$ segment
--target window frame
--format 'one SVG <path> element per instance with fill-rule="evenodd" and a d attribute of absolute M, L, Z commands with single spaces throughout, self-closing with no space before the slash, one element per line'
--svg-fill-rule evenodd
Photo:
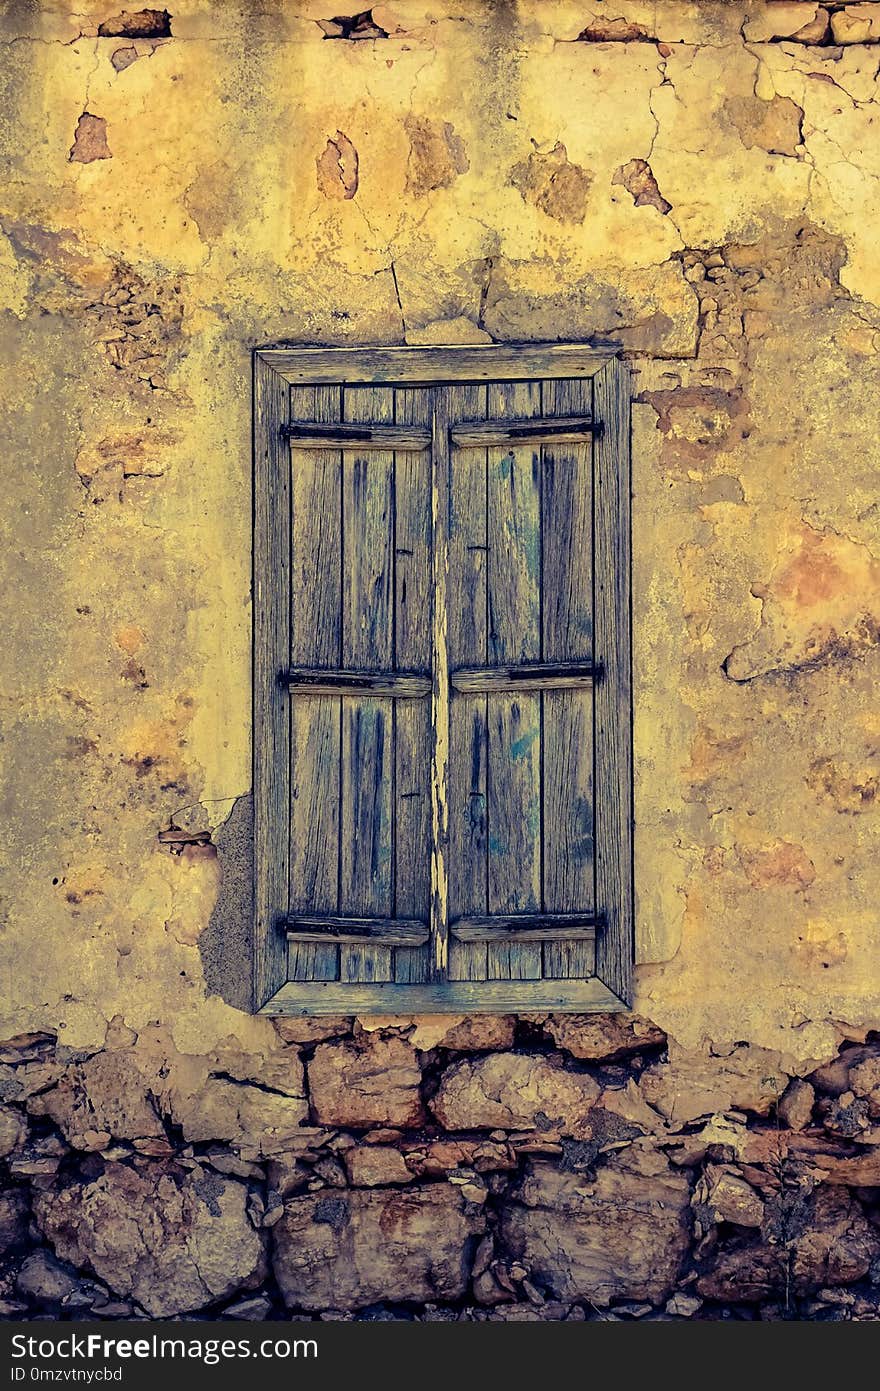
<path fill-rule="evenodd" d="M 633 805 L 631 605 L 631 448 L 629 368 L 619 357 L 579 344 L 506 343 L 481 345 L 422 347 L 371 347 L 269 346 L 253 350 L 253 778 L 254 800 L 253 891 L 253 1009 L 271 1015 L 556 1012 L 612 1012 L 631 1008 L 634 948 Z M 279 676 L 289 663 L 289 598 L 277 558 L 290 553 L 290 450 L 283 430 L 290 422 L 290 387 L 339 384 L 443 386 L 457 382 L 532 381 L 564 377 L 592 378 L 596 419 L 602 424 L 594 439 L 594 591 L 596 639 L 593 658 L 604 674 L 595 687 L 596 902 L 606 921 L 596 941 L 596 975 L 576 980 L 444 981 L 434 984 L 288 982 L 286 936 L 279 926 L 288 897 L 288 825 L 290 813 L 289 695 Z"/>

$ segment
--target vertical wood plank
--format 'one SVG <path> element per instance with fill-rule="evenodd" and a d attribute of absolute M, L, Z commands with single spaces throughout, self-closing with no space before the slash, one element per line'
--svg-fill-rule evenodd
<path fill-rule="evenodd" d="M 541 908 L 541 793 L 539 700 L 538 696 L 494 696 L 489 701 L 488 850 L 490 913 L 535 912 Z M 542 948 L 540 943 L 508 943 L 488 946 L 488 975 L 490 979 L 540 979 L 542 972 Z"/>
<path fill-rule="evenodd" d="M 488 752 L 487 699 L 483 696 L 468 697 L 454 692 L 451 697 L 449 903 L 451 916 L 488 913 L 486 840 Z M 454 449 L 451 456 L 450 565 L 448 593 L 450 666 L 486 664 L 488 657 L 487 580 L 487 451 L 483 449 Z M 487 976 L 487 944 L 450 942 L 449 971 L 450 979 L 485 980 Z M 448 388 L 449 422 L 486 419 L 487 387 L 464 385 Z"/>
<path fill-rule="evenodd" d="M 450 758 L 450 853 L 449 858 L 450 918 L 465 915 L 483 916 L 487 911 L 487 844 L 488 731 L 486 721 L 486 699 L 483 695 L 453 695 Z M 487 978 L 487 944 L 483 942 L 466 943 L 453 941 L 450 946 L 450 979 L 483 980 Z"/>
<path fill-rule="evenodd" d="M 541 696 L 522 694 L 514 698 L 494 695 L 488 699 L 488 816 L 487 839 L 489 913 L 538 910 L 541 906 L 542 799 L 541 794 Z M 541 659 L 541 481 L 540 448 L 527 445 L 514 448 L 488 450 L 487 489 L 487 532 L 488 658 L 490 665 Z M 489 978 L 539 979 L 542 969 L 541 944 L 507 943 L 487 947 Z M 487 392 L 487 419 L 541 415 L 540 383 L 490 383 Z"/>
<path fill-rule="evenodd" d="M 446 980 L 448 970 L 448 856 L 449 844 L 448 773 L 450 735 L 447 590 L 449 566 L 450 479 L 449 403 L 447 389 L 439 386 L 434 394 L 432 418 L 432 479 L 431 502 L 432 544 L 432 624 L 431 767 L 431 876 L 430 930 L 431 974 L 433 980 Z"/>
<path fill-rule="evenodd" d="M 544 907 L 547 912 L 590 912 L 594 904 L 594 835 L 592 790 L 593 770 L 593 691 L 561 690 L 543 693 L 544 838 Z M 592 943 L 545 942 L 544 946 L 544 975 L 549 978 L 581 978 L 594 974 L 596 953 Z"/>
<path fill-rule="evenodd" d="M 292 701 L 291 742 L 292 746 L 290 910 L 308 913 L 336 913 L 338 904 L 340 724 L 338 699 L 296 695 Z M 338 947 L 319 943 L 297 943 L 289 946 L 288 969 L 290 980 L 335 980 L 338 975 Z"/>
<path fill-rule="evenodd" d="M 559 691 L 545 693 L 542 699 L 542 760 L 544 795 L 543 900 L 545 911 L 591 911 L 594 897 L 593 828 L 593 692 Z M 592 449 L 592 443 L 544 445 L 542 465 L 542 651 L 544 661 L 584 660 L 592 657 L 593 513 Z M 542 412 L 545 417 L 592 414 L 592 382 L 584 379 L 548 380 L 542 384 Z M 553 978 L 586 977 L 595 969 L 595 950 L 592 943 L 544 943 L 544 975 Z"/>
<path fill-rule="evenodd" d="M 428 454 L 395 453 L 395 618 L 395 667 L 405 670 L 431 671 L 431 561 L 431 463 Z M 431 831 L 430 781 L 430 703 L 426 700 L 403 700 L 395 703 L 395 853 L 394 916 L 428 919 L 430 908 L 430 853 Z M 431 392 L 425 387 L 395 391 L 395 423 L 431 426 Z M 426 982 L 429 978 L 429 948 L 394 948 L 393 967 L 395 982 Z"/>
<path fill-rule="evenodd" d="M 594 412 L 605 428 L 594 444 L 595 534 L 594 585 L 595 657 L 605 668 L 595 694 L 596 908 L 606 916 L 606 926 L 596 945 L 596 973 L 621 1000 L 632 1004 L 633 942 L 632 702 L 630 577 L 631 569 L 631 471 L 629 371 L 625 364 L 613 360 L 594 377 Z"/>
<path fill-rule="evenodd" d="M 290 664 L 331 669 L 338 663 L 341 637 L 341 484 L 342 456 L 340 451 L 297 449 L 291 448 L 292 504 L 290 584 L 291 588 Z M 290 907 L 304 912 L 337 911 L 338 898 L 340 711 L 338 700 L 312 701 L 293 697 L 291 701 L 291 730 Z M 333 945 L 304 943 L 289 945 L 288 974 L 292 980 L 337 979 L 339 950 Z M 290 388 L 290 419 L 333 423 L 341 417 L 341 389 L 337 386 Z"/>
<path fill-rule="evenodd" d="M 340 912 L 390 917 L 392 909 L 393 859 L 393 717 L 391 700 L 342 700 L 342 749 L 340 791 Z M 394 579 L 393 530 L 393 454 L 389 451 L 345 451 L 343 455 L 343 546 L 341 666 L 359 669 L 389 670 L 393 661 Z M 340 979 L 347 981 L 386 981 L 392 978 L 391 948 L 359 945 L 340 947 Z M 343 387 L 343 418 L 348 421 L 386 423 L 393 421 L 394 395 L 391 387 Z"/>
<path fill-rule="evenodd" d="M 287 383 L 256 354 L 254 360 L 253 514 L 254 686 L 254 856 L 255 874 L 254 1007 L 259 1010 L 280 988 L 286 976 L 286 940 L 276 924 L 287 909 L 290 793 L 288 696 L 278 678 L 288 661 L 289 645 L 290 465 L 288 448 L 280 433 L 289 409 Z"/>
<path fill-rule="evenodd" d="M 392 805 L 390 763 L 392 752 L 390 699 L 344 700 L 341 773 L 340 902 L 344 914 L 370 916 L 391 916 L 392 887 Z M 361 944 L 340 946 L 340 979 L 344 981 L 386 981 L 391 979 L 391 948 Z"/>

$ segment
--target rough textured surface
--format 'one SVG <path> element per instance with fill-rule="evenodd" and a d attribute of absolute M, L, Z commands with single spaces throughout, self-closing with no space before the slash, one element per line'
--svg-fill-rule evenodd
<path fill-rule="evenodd" d="M 318 1045 L 309 1068 L 310 1093 L 315 1116 L 321 1123 L 356 1126 L 417 1124 L 422 1115 L 422 1106 L 419 1091 L 421 1077 L 415 1052 L 407 1042 L 397 1037 L 384 1038 L 368 1033 L 362 1043 L 340 1046 Z"/>
<path fill-rule="evenodd" d="M 290 1304 L 308 1309 L 355 1309 L 380 1301 L 447 1301 L 460 1299 L 467 1288 L 471 1239 L 484 1229 L 483 1215 L 448 1185 L 431 1185 L 412 1193 L 349 1192 L 344 1196 L 295 1198 L 287 1205 L 277 1231 L 274 1270 L 278 1284 Z"/>
<path fill-rule="evenodd" d="M 194 1310 L 221 1299 L 247 1283 L 258 1283 L 262 1270 L 262 1246 L 246 1214 L 247 1191 L 242 1185 L 199 1167 L 182 1171 L 170 1166 L 152 1166 L 139 1171 L 111 1162 L 100 1178 L 82 1188 L 75 1186 L 42 1196 L 36 1204 L 36 1220 L 63 1259 L 86 1266 L 118 1295 L 133 1297 L 154 1317 Z"/>
<path fill-rule="evenodd" d="M 589 1109 L 598 1096 L 600 1088 L 591 1077 L 566 1071 L 554 1060 L 511 1053 L 497 1053 L 473 1062 L 465 1061 L 447 1070 L 431 1103 L 431 1110 L 444 1128 L 452 1130 L 536 1129 L 580 1136 L 588 1124 Z"/>
<path fill-rule="evenodd" d="M 616 1297 L 660 1303 L 672 1290 L 688 1241 L 683 1219 L 691 1196 L 686 1176 L 671 1170 L 661 1156 L 632 1151 L 623 1162 L 612 1161 L 601 1169 L 594 1182 L 544 1163 L 535 1164 L 516 1190 L 504 1220 L 504 1238 L 515 1258 L 524 1260 L 555 1298 L 587 1298 L 603 1307 Z"/>
<path fill-rule="evenodd" d="M 339 17 L 318 1 L 89 10 L 49 0 L 5 7 L 0 21 L 2 202 L 0 224 L 4 417 L 4 596 L 3 981 L 0 1069 L 0 1303 L 5 1313 L 141 1309 L 282 1312 L 274 1284 L 256 1298 L 260 1243 L 275 1244 L 285 1205 L 358 1191 L 374 1214 L 405 1195 L 416 1210 L 404 1296 L 364 1215 L 351 1225 L 369 1298 L 434 1302 L 430 1316 L 592 1318 L 602 1302 L 560 1292 L 601 1279 L 593 1239 L 551 1270 L 544 1249 L 569 1207 L 585 1230 L 617 1231 L 605 1194 L 635 1188 L 626 1149 L 657 1166 L 644 1186 L 692 1183 L 685 1247 L 665 1208 L 632 1217 L 641 1236 L 611 1306 L 671 1317 L 876 1317 L 880 1110 L 876 1065 L 878 920 L 880 525 L 876 483 L 880 277 L 876 236 L 878 4 L 521 0 L 517 5 L 401 0 Z M 629 357 L 634 372 L 634 589 L 638 1019 L 286 1021 L 249 1017 L 250 348 L 273 339 L 343 344 L 471 342 L 518 338 L 599 340 Z M 468 1276 L 428 1280 L 439 1194 L 455 1191 L 461 1212 L 482 1212 L 487 1234 L 460 1240 Z M 544 1207 L 525 1202 L 528 1162 L 540 1167 Z M 517 1221 L 536 1263 L 504 1247 Z M 157 1234 L 193 1220 L 182 1248 Z M 343 1244 L 315 1224 L 341 1272 Z M 528 1085 L 493 1084 L 499 1066 Z"/>

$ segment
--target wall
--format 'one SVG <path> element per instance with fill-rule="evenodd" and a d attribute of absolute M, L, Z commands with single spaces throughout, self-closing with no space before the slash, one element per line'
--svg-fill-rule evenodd
<path fill-rule="evenodd" d="M 185 1311 L 375 1310 L 471 1317 L 651 1317 L 874 1317 L 880 1273 L 877 946 L 879 527 L 876 480 L 880 266 L 877 255 L 879 4 L 401 0 L 350 23 L 331 22 L 331 3 L 182 3 L 171 14 L 20 1 L 4 8 L 2 138 L 7 166 L 0 247 L 6 406 L 3 877 L 5 905 L 1 1150 L 6 1154 L 1 1310 Z M 223 936 L 249 795 L 249 350 L 276 338 L 345 344 L 562 338 L 610 341 L 634 364 L 638 974 L 636 1018 L 272 1022 L 245 1014 L 229 982 L 248 953 L 241 919 Z"/>

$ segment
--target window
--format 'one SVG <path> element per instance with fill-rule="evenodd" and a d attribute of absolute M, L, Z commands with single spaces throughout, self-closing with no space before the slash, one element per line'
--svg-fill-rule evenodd
<path fill-rule="evenodd" d="M 574 344 L 453 348 L 275 348 L 255 354 L 254 712 L 256 1008 L 274 1014 L 563 1011 L 614 1010 L 629 1006 L 632 968 L 632 825 L 629 392 L 625 365 Z"/>

